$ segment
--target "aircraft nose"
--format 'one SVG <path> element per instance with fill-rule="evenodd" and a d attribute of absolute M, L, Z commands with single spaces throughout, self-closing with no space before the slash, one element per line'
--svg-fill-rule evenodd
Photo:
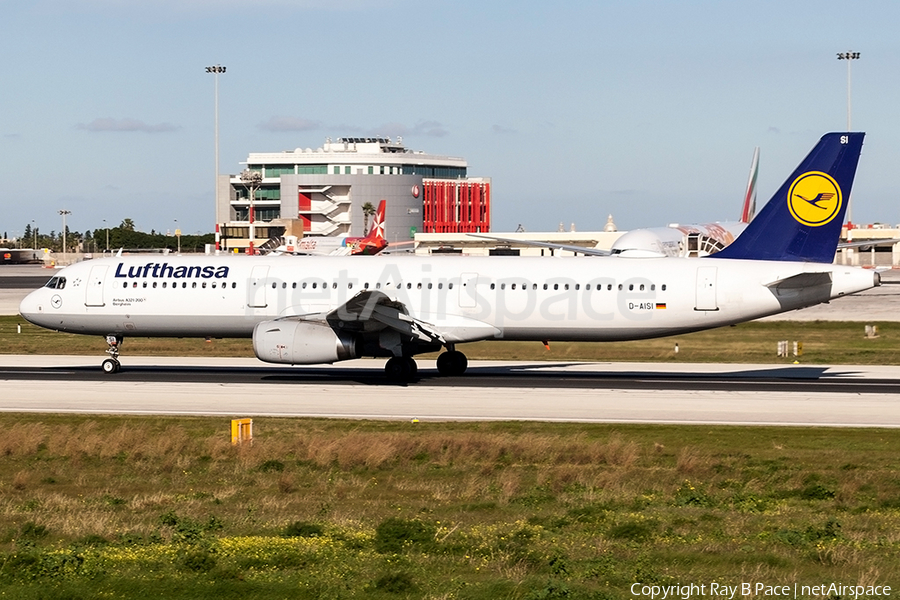
<path fill-rule="evenodd" d="M 42 288 L 31 292 L 21 301 L 19 308 L 19 313 L 27 320 L 36 324 L 41 320 L 41 317 L 46 315 L 46 310 L 47 298 Z"/>

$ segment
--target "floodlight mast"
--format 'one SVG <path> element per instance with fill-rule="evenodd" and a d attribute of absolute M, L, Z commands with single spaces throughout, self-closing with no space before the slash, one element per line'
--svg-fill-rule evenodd
<path fill-rule="evenodd" d="M 837 53 L 837 60 L 846 60 L 848 69 L 847 72 L 847 132 L 852 131 L 851 124 L 851 65 L 852 61 L 860 58 L 860 52 L 849 51 L 845 52 Z M 848 196 L 847 205 L 847 223 L 852 225 L 852 204 Z"/>
<path fill-rule="evenodd" d="M 219 202 L 219 193 L 218 195 L 219 186 L 218 182 L 219 178 L 219 139 L 218 83 L 218 75 L 226 73 L 226 66 L 217 65 L 205 67 L 206 72 L 214 74 L 215 87 L 214 98 L 214 126 L 215 148 L 215 172 L 214 195 L 216 210 L 218 212 Z M 217 244 L 217 250 L 219 249 Z"/>

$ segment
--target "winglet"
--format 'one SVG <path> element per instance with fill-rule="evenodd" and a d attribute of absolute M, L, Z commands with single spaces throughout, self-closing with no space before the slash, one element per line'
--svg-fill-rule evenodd
<path fill-rule="evenodd" d="M 763 260 L 798 261 L 829 263 L 833 262 L 865 134 L 860 132 L 830 133 L 823 136 L 812 150 L 743 232 L 732 244 L 708 258 L 729 258 Z"/>

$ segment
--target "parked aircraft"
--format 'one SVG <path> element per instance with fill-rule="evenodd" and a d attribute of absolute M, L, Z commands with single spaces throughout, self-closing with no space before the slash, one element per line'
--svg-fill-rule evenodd
<path fill-rule="evenodd" d="M 118 372 L 121 343 L 126 336 L 252 337 L 255 354 L 262 361 L 294 365 L 328 363 L 365 356 L 390 357 L 384 369 L 390 380 L 407 380 L 416 377 L 415 355 L 445 349 L 436 362 L 441 375 L 461 375 L 468 363 L 458 344 L 489 339 L 545 341 L 605 341 L 653 338 L 728 325 L 817 304 L 880 285 L 877 272 L 832 264 L 863 141 L 864 133 L 826 133 L 734 243 L 713 256 L 702 258 L 465 257 L 461 256 L 319 257 L 220 256 L 151 258 L 135 256 L 94 260 L 67 267 L 22 301 L 19 312 L 32 323 L 54 330 L 106 336 L 110 358 L 103 361 L 104 372 Z"/>
<path fill-rule="evenodd" d="M 381 199 L 369 232 L 365 237 L 307 237 L 298 239 L 294 236 L 287 236 L 282 244 L 275 249 L 271 254 L 321 255 L 335 256 L 360 255 L 373 255 L 379 253 L 388 246 L 384 233 L 384 224 L 386 201 Z"/>
<path fill-rule="evenodd" d="M 759 150 L 758 146 L 754 152 L 749 179 L 742 206 L 740 219 L 736 221 L 686 225 L 672 224 L 666 227 L 658 227 L 634 229 L 623 234 L 614 242 L 609 250 L 532 240 L 512 239 L 490 234 L 469 234 L 470 236 L 513 244 L 547 248 L 594 256 L 625 255 L 632 257 L 650 257 L 673 256 L 692 257 L 707 256 L 727 246 L 745 229 L 755 213 Z"/>

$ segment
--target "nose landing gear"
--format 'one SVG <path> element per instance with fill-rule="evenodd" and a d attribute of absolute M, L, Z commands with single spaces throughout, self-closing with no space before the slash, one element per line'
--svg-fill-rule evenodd
<path fill-rule="evenodd" d="M 106 341 L 109 347 L 105 352 L 111 357 L 104 360 L 101 365 L 104 373 L 111 374 L 117 373 L 121 367 L 118 359 L 119 349 L 123 341 L 123 337 L 118 335 L 106 335 Z"/>

